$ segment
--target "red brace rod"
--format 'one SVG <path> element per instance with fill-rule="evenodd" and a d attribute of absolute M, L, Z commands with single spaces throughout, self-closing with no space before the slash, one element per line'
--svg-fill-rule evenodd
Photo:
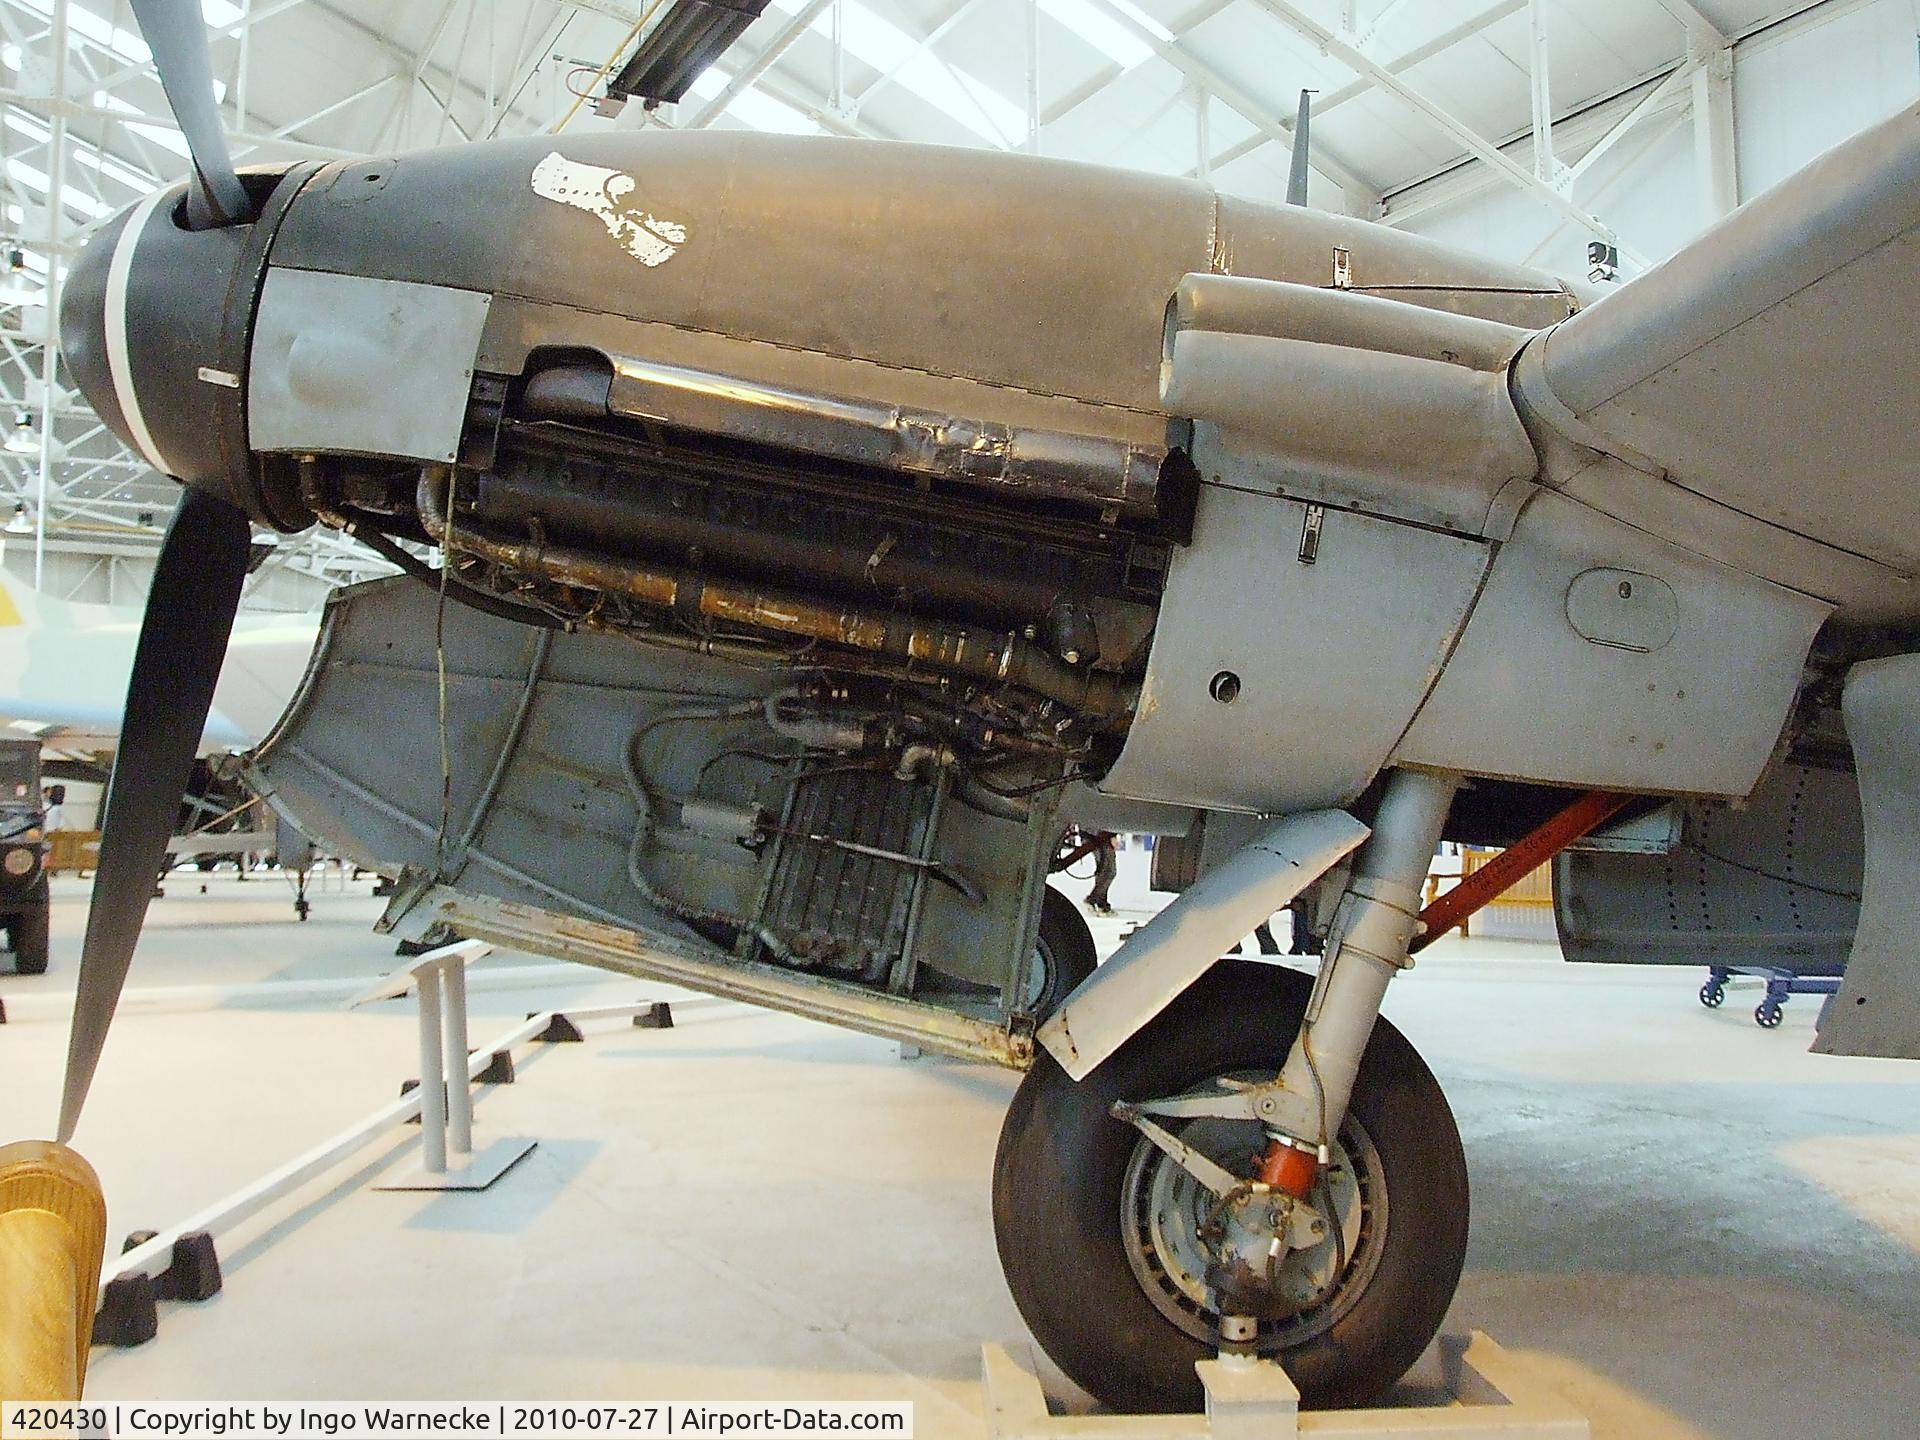
<path fill-rule="evenodd" d="M 1528 873 L 1607 822 L 1634 798 L 1630 795 L 1597 790 L 1586 793 L 1429 904 L 1418 916 L 1422 927 L 1409 944 L 1409 953 L 1416 953 L 1498 897 Z"/>

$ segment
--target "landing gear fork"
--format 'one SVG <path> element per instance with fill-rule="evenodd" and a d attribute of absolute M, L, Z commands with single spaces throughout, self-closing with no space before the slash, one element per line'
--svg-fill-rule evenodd
<path fill-rule="evenodd" d="M 1313 1190 L 1344 1118 L 1361 1061 L 1391 978 L 1410 965 L 1409 944 L 1419 932 L 1422 888 L 1461 777 L 1453 772 L 1401 769 L 1390 775 L 1370 837 L 1356 854 L 1351 877 L 1338 904 L 1307 1013 L 1276 1082 L 1262 1088 L 1253 1105 L 1271 1140 L 1259 1163 L 1259 1180 L 1304 1200 Z"/>

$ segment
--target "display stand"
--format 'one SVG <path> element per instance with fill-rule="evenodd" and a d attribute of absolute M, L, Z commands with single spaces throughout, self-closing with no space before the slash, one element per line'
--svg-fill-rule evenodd
<path fill-rule="evenodd" d="M 1465 1340 L 1444 1336 L 1440 1342 L 1446 1387 L 1452 1403 L 1363 1410 L 1301 1411 L 1299 1393 L 1280 1364 L 1229 1355 L 1197 1364 L 1206 1399 L 1204 1414 L 1053 1416 L 1032 1366 L 1018 1361 L 1001 1345 L 983 1347 L 983 1379 L 986 1421 L 990 1440 L 1316 1440 L 1424 1440 L 1591 1440 L 1591 1423 L 1521 1357 L 1509 1354 L 1478 1330 Z"/>
<path fill-rule="evenodd" d="M 545 1038 L 563 1027 L 578 1040 L 582 1023 L 628 1018 L 636 1028 L 670 1028 L 673 1017 L 668 1002 L 642 1001 L 534 1012 L 471 1054 L 462 1053 L 438 1085 L 414 1083 L 382 1108 L 231 1194 L 219 1198 L 179 1224 L 162 1231 L 135 1231 L 119 1259 L 109 1260 L 101 1275 L 94 1343 L 131 1347 L 152 1339 L 157 1332 L 159 1300 L 206 1300 L 222 1288 L 216 1242 L 269 1206 L 330 1171 L 381 1136 L 423 1115 L 430 1094 L 466 1093 L 466 1085 L 447 1080 L 501 1084 L 514 1081 L 513 1049 Z M 391 974 L 352 1003 L 402 996 L 415 986 L 415 965 Z M 455 1044 L 465 1052 L 465 965 L 489 949 L 479 942 L 460 942 L 463 950 Z M 433 1028 L 421 1021 L 422 1057 L 427 1057 L 431 1033 L 433 1060 L 424 1069 L 445 1061 L 441 1026 L 454 1022 L 436 1015 Z"/>
<path fill-rule="evenodd" d="M 418 957 L 355 1002 L 395 997 L 413 988 L 418 998 L 422 1146 L 420 1164 L 372 1187 L 384 1191 L 484 1191 L 534 1148 L 537 1142 L 528 1137 L 504 1137 L 474 1151 L 471 1089 L 467 1080 L 469 1059 L 466 966 L 491 952 L 492 947 L 481 941 L 466 940 L 439 947 Z"/>

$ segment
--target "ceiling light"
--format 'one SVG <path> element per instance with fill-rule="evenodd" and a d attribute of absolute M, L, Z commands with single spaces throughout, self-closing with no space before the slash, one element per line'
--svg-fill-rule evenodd
<path fill-rule="evenodd" d="M 694 80 L 706 71 L 762 13 L 768 0 L 672 0 L 621 70 L 606 84 L 609 97 L 639 97 L 651 107 L 681 100 Z"/>
<path fill-rule="evenodd" d="M 18 535 L 31 534 L 34 528 L 25 503 L 20 501 L 4 527 L 6 533 Z"/>
<path fill-rule="evenodd" d="M 23 305 L 44 303 L 46 296 L 44 287 L 35 283 L 33 277 L 27 272 L 23 257 L 16 265 L 11 258 L 22 254 L 17 248 L 9 252 L 9 266 L 4 278 L 0 278 L 0 307 L 15 307 Z"/>

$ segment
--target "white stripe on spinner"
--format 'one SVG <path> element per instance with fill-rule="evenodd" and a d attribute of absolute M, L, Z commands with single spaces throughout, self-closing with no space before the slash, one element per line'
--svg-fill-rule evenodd
<path fill-rule="evenodd" d="M 126 307 L 128 282 L 135 250 L 150 216 L 168 192 L 162 191 L 149 196 L 134 210 L 119 238 L 109 265 L 104 302 L 104 329 L 110 375 L 121 412 L 143 457 L 164 475 L 173 473 L 160 453 L 142 415 L 132 379 L 128 347 Z"/>

